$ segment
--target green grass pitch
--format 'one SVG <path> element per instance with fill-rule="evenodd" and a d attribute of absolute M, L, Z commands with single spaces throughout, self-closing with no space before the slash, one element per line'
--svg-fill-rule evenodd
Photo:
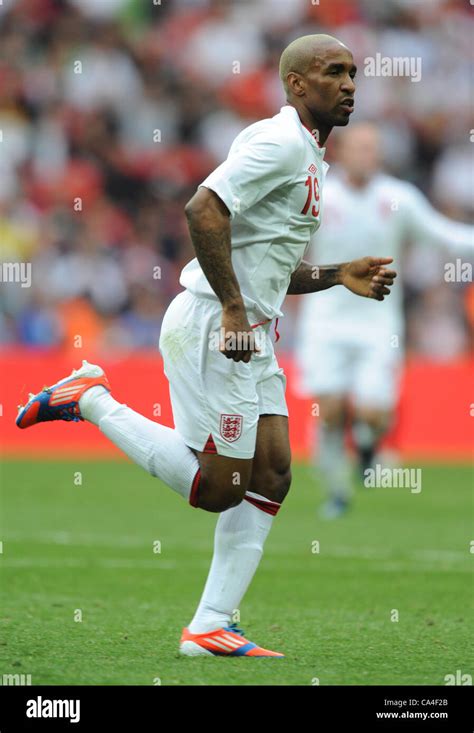
<path fill-rule="evenodd" d="M 422 491 L 418 495 L 401 488 L 358 489 L 356 506 L 344 519 L 323 523 L 316 517 L 321 495 L 306 466 L 295 464 L 292 489 L 270 532 L 262 562 L 240 610 L 242 627 L 252 641 L 287 654 L 284 660 L 260 659 L 182 658 L 176 653 L 181 630 L 191 619 L 209 569 L 216 516 L 189 507 L 175 493 L 131 463 L 119 461 L 84 461 L 79 458 L 75 461 L 5 461 L 2 468 L 0 583 L 0 681 L 3 674 L 30 674 L 32 684 L 231 685 L 444 684 L 447 674 L 473 674 L 471 639 L 472 619 L 472 470 L 458 465 L 422 466 Z"/>

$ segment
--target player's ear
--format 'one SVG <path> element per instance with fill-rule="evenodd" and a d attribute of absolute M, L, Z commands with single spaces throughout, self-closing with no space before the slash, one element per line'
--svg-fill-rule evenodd
<path fill-rule="evenodd" d="M 287 82 L 288 90 L 292 92 L 295 96 L 303 96 L 306 90 L 305 87 L 305 81 L 303 77 L 299 74 L 295 72 L 290 72 L 287 77 Z"/>

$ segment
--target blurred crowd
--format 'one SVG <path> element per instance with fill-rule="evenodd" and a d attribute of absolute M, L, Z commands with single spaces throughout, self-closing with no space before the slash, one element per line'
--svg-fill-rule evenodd
<path fill-rule="evenodd" d="M 200 181 L 224 158 L 235 135 L 253 121 L 276 113 L 284 101 L 277 67 L 282 48 L 296 36 L 325 31 L 341 38 L 353 51 L 359 68 L 355 119 L 374 119 L 382 130 L 387 170 L 418 185 L 441 211 L 459 220 L 472 221 L 472 91 L 469 66 L 472 59 L 472 8 L 463 0 L 144 0 L 2 0 L 0 14 L 0 262 L 32 262 L 32 287 L 3 282 L 1 287 L 0 344 L 71 347 L 77 335 L 89 348 L 156 348 L 162 318 L 168 303 L 179 290 L 179 271 L 193 255 L 182 209 Z M 472 285 L 447 286 L 443 280 L 443 252 L 418 251 L 415 242 L 404 264 L 410 350 L 445 359 L 467 352 L 472 340 Z M 422 56 L 423 81 L 415 84 L 407 78 L 364 77 L 364 58 L 380 53 L 384 56 Z M 292 330 L 283 321 L 281 346 L 291 348 Z M 289 298 L 285 309 L 290 319 L 299 299 Z"/>

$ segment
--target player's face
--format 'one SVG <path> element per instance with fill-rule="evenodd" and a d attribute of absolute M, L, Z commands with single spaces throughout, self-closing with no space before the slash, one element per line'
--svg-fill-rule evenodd
<path fill-rule="evenodd" d="M 331 127 L 347 125 L 354 108 L 355 81 L 356 69 L 351 52 L 342 45 L 328 47 L 324 54 L 305 75 L 306 89 L 305 101 L 308 108 L 316 119 Z"/>
<path fill-rule="evenodd" d="M 368 180 L 373 176 L 380 167 L 381 159 L 380 140 L 377 130 L 371 125 L 364 123 L 352 127 L 341 136 L 338 149 L 338 159 L 342 166 L 353 179 Z"/>

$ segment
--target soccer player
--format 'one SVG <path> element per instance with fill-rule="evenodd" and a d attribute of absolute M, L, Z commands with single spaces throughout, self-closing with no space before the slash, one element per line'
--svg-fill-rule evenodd
<path fill-rule="evenodd" d="M 198 609 L 181 636 L 180 650 L 184 655 L 284 656 L 248 641 L 232 621 L 261 558 L 265 540 L 290 486 L 290 452 L 284 375 L 274 356 L 272 322 L 282 314 L 280 308 L 287 293 L 309 293 L 340 285 L 358 295 L 382 301 L 388 295 L 396 273 L 386 268 L 392 259 L 368 257 L 319 269 L 302 260 L 311 235 L 320 224 L 321 191 L 326 171 L 323 146 L 333 126 L 346 125 L 353 109 L 356 69 L 348 47 L 328 35 L 303 36 L 289 45 L 281 55 L 280 74 L 289 101 L 275 117 L 253 124 L 236 137 L 226 160 L 204 181 L 185 208 L 196 256 L 182 271 L 180 282 L 186 289 L 171 302 L 162 325 L 160 347 L 170 388 L 175 430 L 147 419 L 114 399 L 102 369 L 85 363 L 67 379 L 32 396 L 16 420 L 20 428 L 51 419 L 91 421 L 133 460 L 184 497 L 192 506 L 219 513 L 212 564 Z"/>
<path fill-rule="evenodd" d="M 397 385 L 403 353 L 404 324 L 402 287 L 398 287 L 385 303 L 376 305 L 367 300 L 353 298 L 338 287 L 316 298 L 312 295 L 303 300 L 298 319 L 296 346 L 303 390 L 318 399 L 319 462 L 319 469 L 329 498 L 322 508 L 322 516 L 332 518 L 346 512 L 351 494 L 350 464 L 345 445 L 345 426 L 352 421 L 352 434 L 358 454 L 362 474 L 373 462 L 378 443 L 390 425 L 398 394 Z M 474 232 L 471 226 L 453 221 L 438 213 L 414 185 L 385 174 L 381 171 L 381 146 L 377 130 L 371 123 L 355 123 L 338 141 L 338 170 L 332 171 L 325 185 L 324 197 L 324 224 L 312 242 L 312 256 L 322 263 L 330 262 L 335 250 L 344 258 L 353 259 L 377 244 L 399 264 L 403 262 L 405 247 L 410 240 L 431 245 L 446 245 L 456 253 L 473 252 Z"/>

